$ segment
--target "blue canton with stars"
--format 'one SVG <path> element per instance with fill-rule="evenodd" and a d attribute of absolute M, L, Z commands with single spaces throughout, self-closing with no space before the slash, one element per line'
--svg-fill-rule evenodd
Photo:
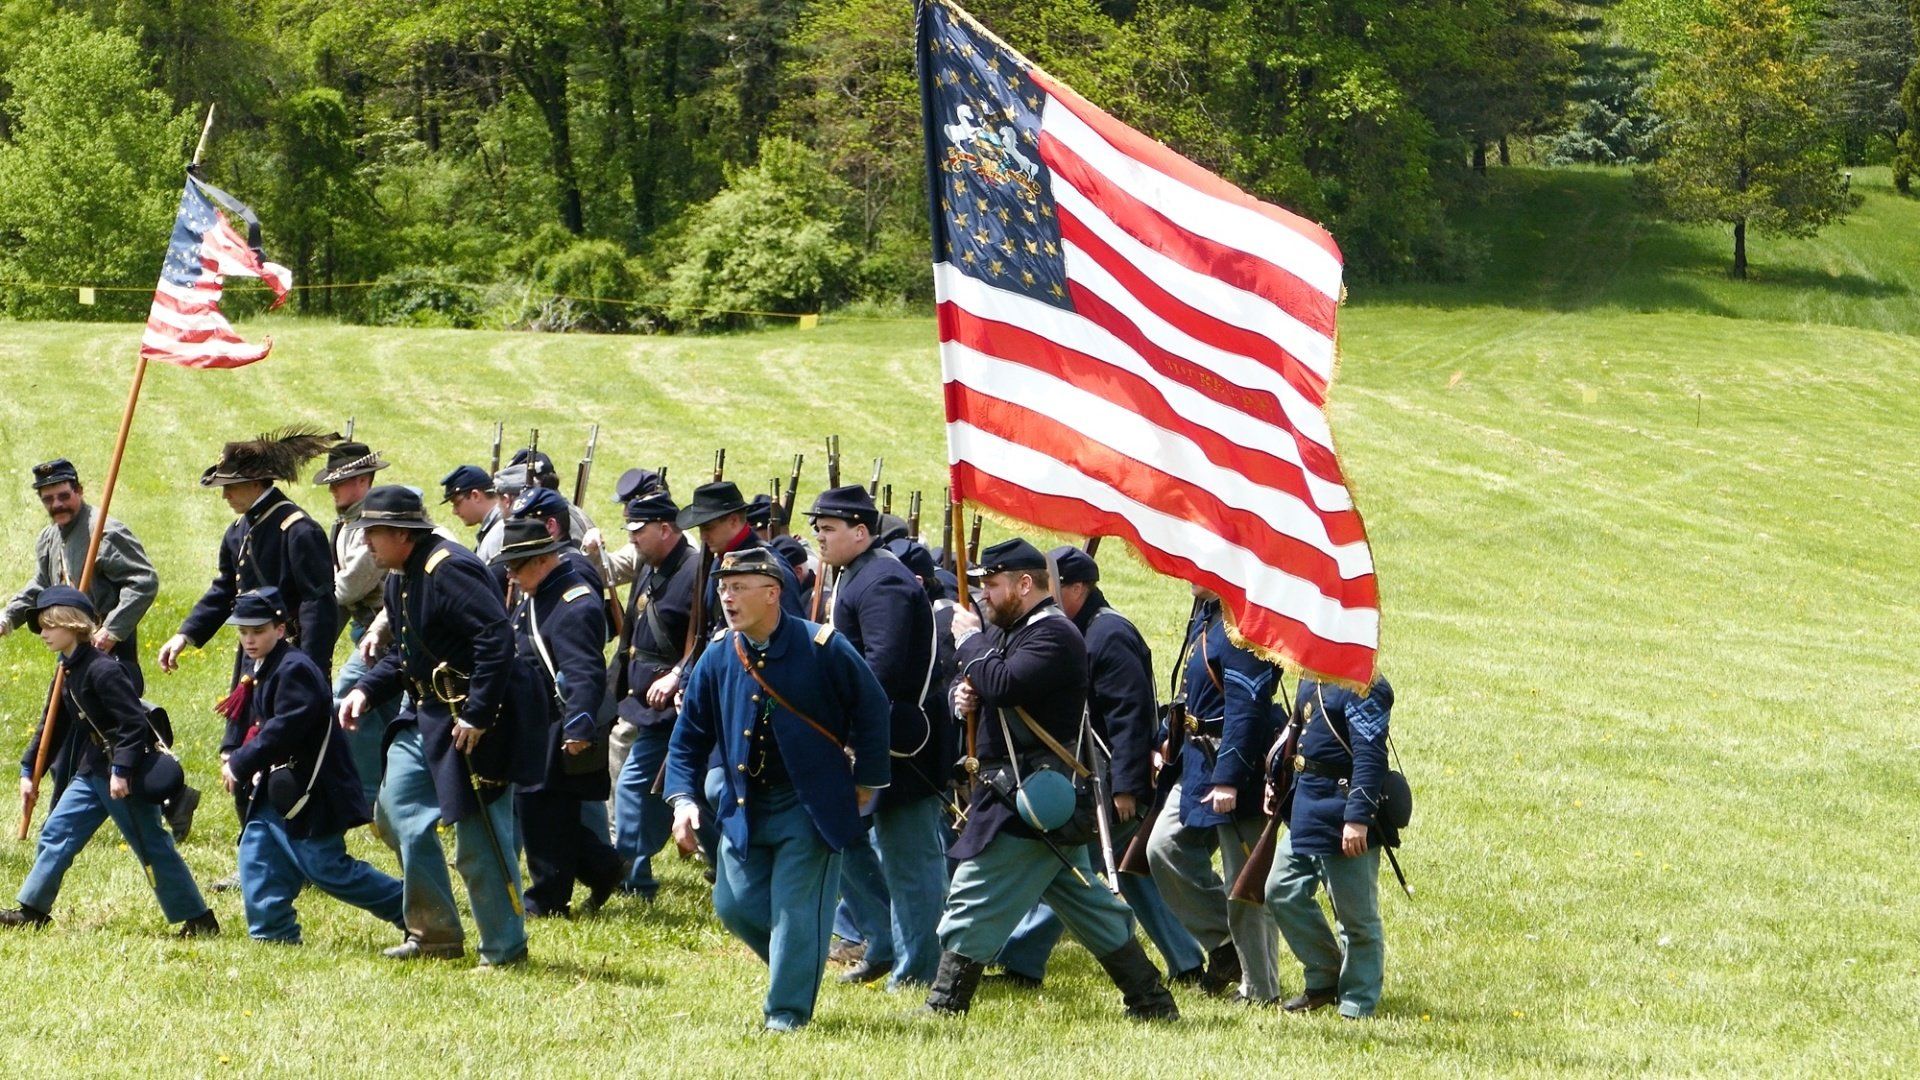
<path fill-rule="evenodd" d="M 201 262 L 200 248 L 205 234 L 216 225 L 218 210 L 202 191 L 199 184 L 189 179 L 183 192 L 162 271 L 162 278 L 169 283 L 184 288 L 192 288 L 206 272 Z"/>
<path fill-rule="evenodd" d="M 1044 92 L 1030 79 L 1024 62 L 938 0 L 922 0 L 918 44 L 931 191 L 934 259 L 989 284 L 1064 308 L 1070 308 L 1056 209 L 1049 193 L 1050 174 L 1041 160 L 1038 142 Z"/>

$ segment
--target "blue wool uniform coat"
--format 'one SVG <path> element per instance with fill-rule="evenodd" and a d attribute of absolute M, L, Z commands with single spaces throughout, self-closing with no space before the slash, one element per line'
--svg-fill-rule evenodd
<path fill-rule="evenodd" d="M 516 620 L 516 651 L 519 663 L 531 665 L 540 688 L 546 721 L 540 755 L 542 775 L 525 789 L 589 800 L 604 800 L 610 796 L 610 779 L 602 756 L 602 767 L 570 775 L 565 768 L 563 743 L 568 738 L 589 742 L 603 739 L 611 724 L 600 719 L 608 681 L 603 649 L 606 638 L 604 609 L 598 592 L 563 561 L 539 584 L 532 597 L 523 601 Z M 557 675 L 557 682 L 536 650 L 533 634 L 536 627 Z"/>
<path fill-rule="evenodd" d="M 658 710 L 646 704 L 646 691 L 684 656 L 699 556 L 691 545 L 683 539 L 658 566 L 646 566 L 631 588 L 624 623 L 624 634 L 616 653 L 614 692 L 620 717 L 637 726 L 648 727 L 672 723 L 678 711 L 671 702 Z"/>
<path fill-rule="evenodd" d="M 502 597 L 483 563 L 462 545 L 425 532 L 401 570 L 388 576 L 383 601 L 392 627 L 392 644 L 357 685 L 376 707 L 406 691 L 410 700 L 390 725 L 390 731 L 417 723 L 444 821 L 455 822 L 478 810 L 467 765 L 450 741 L 455 717 L 486 731 L 473 754 L 472 773 L 491 780 L 525 784 L 537 780 L 542 762 L 536 755 L 544 727 L 518 723 L 501 711 L 513 681 L 513 637 Z M 455 707 L 441 701 L 431 688 L 433 670 L 443 663 L 467 678 L 466 700 Z M 535 750 L 530 754 L 515 741 L 528 731 Z"/>
<path fill-rule="evenodd" d="M 1339 855 L 1343 824 L 1353 822 L 1369 826 L 1371 846 L 1384 842 L 1375 821 L 1382 781 L 1388 769 L 1387 741 L 1393 692 L 1385 678 L 1376 678 L 1365 698 L 1345 688 L 1302 679 L 1295 699 L 1302 723 L 1298 744 L 1299 756 L 1351 774 L 1344 786 L 1338 779 L 1303 771 L 1297 774 L 1289 824 L 1291 850 L 1298 855 Z"/>
<path fill-rule="evenodd" d="M 888 749 L 889 711 L 885 691 L 845 636 L 810 622 L 783 615 L 768 641 L 759 675 L 789 704 L 826 730 L 822 732 L 787 707 L 774 706 L 770 722 L 781 760 L 802 805 L 825 843 L 836 852 L 867 832 L 859 813 L 854 787 L 885 788 L 891 776 Z M 738 633 L 729 629 L 712 639 L 687 679 L 680 719 L 671 736 L 664 796 L 670 801 L 701 794 L 710 758 L 716 758 L 724 774 L 725 788 L 715 808 L 719 827 L 736 852 L 746 852 L 749 842 L 747 758 L 764 691 L 740 660 Z"/>
<path fill-rule="evenodd" d="M 938 794 L 944 787 L 950 759 L 945 755 L 950 738 L 944 709 L 931 714 L 921 704 L 933 675 L 935 656 L 934 619 L 931 601 L 916 575 L 892 553 L 876 546 L 868 549 L 845 566 L 835 590 L 830 620 L 867 662 L 886 693 L 890 708 L 890 751 L 894 759 L 893 779 L 882 801 L 897 805 Z"/>
<path fill-rule="evenodd" d="M 1152 757 L 1157 740 L 1158 715 L 1150 649 L 1133 623 L 1110 606 L 1099 589 L 1093 588 L 1073 621 L 1086 639 L 1089 666 L 1088 711 L 1095 730 L 1106 740 L 1111 756 L 1111 794 L 1132 794 L 1144 806 L 1153 798 Z"/>
<path fill-rule="evenodd" d="M 1199 722 L 1202 736 L 1218 737 L 1218 750 L 1210 750 L 1190 733 L 1182 749 L 1180 817 L 1184 826 L 1209 827 L 1263 815 L 1265 760 L 1282 724 L 1273 703 L 1279 682 L 1279 668 L 1230 642 L 1218 601 L 1203 605 L 1188 631 L 1183 686 L 1189 723 Z M 1230 817 L 1214 813 L 1201 799 L 1212 787 L 1233 786 L 1239 794 L 1236 809 Z"/>
<path fill-rule="evenodd" d="M 216 577 L 180 626 L 179 632 L 201 648 L 221 630 L 239 593 L 268 586 L 277 587 L 287 608 L 290 638 L 326 673 L 332 670 L 332 656 L 340 625 L 340 611 L 335 599 L 333 555 L 327 532 L 276 487 L 270 487 L 257 503 L 230 523 L 221 540 Z M 236 682 L 246 660 L 236 641 L 234 678 Z"/>
<path fill-rule="evenodd" d="M 55 721 L 58 743 L 50 758 L 48 771 L 60 789 L 75 775 L 130 775 L 154 748 L 154 733 L 125 669 L 115 660 L 84 641 L 59 662 L 67 668 L 61 706 Z M 44 731 L 36 730 L 22 758 L 22 776 L 30 776 Z"/>
<path fill-rule="evenodd" d="M 311 797 L 299 813 L 286 820 L 286 832 L 294 838 L 323 837 L 343 832 L 371 821 L 371 810 L 351 755 L 345 731 L 335 730 L 331 682 L 311 659 L 284 640 L 254 666 L 255 683 L 249 697 L 247 713 L 240 722 L 229 722 L 221 747 L 238 782 L 236 793 L 248 807 L 253 799 L 266 799 L 265 790 L 253 791 L 253 778 L 285 764 L 303 789 L 312 777 Z M 247 739 L 248 728 L 258 729 Z"/>
<path fill-rule="evenodd" d="M 1011 757 L 998 710 L 1005 709 L 1005 729 L 1012 733 L 1024 761 L 1029 753 L 1045 751 L 1014 710 L 1022 706 L 1044 730 L 1068 749 L 1074 748 L 1086 703 L 1088 668 L 1085 638 L 1073 623 L 1050 598 L 1044 599 L 1008 631 L 989 624 L 959 647 L 959 678 L 970 679 L 981 700 L 977 725 L 977 753 L 983 773 L 1007 764 Z M 1032 840 L 1036 835 L 999 796 L 994 796 L 983 782 L 975 787 L 964 831 L 948 851 L 951 859 L 964 860 L 979 854 L 1000 831 Z"/>

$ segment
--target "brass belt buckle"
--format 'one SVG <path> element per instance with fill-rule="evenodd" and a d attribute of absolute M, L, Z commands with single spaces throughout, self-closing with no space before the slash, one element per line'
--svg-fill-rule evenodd
<path fill-rule="evenodd" d="M 1306 760 L 1303 755 L 1296 754 L 1293 761 L 1294 768 L 1297 772 L 1306 770 Z"/>

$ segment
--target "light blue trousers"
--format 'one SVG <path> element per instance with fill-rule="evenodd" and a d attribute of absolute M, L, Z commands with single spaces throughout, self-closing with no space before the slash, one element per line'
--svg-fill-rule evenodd
<path fill-rule="evenodd" d="M 838 889 L 840 859 L 819 834 L 793 788 L 784 786 L 751 789 L 748 801 L 749 843 L 744 852 L 723 836 L 713 897 L 716 913 L 724 925 L 770 966 L 770 985 L 762 1008 L 768 1028 L 789 1029 L 806 1024 L 812 1017 L 828 951 L 832 913 Z"/>
<path fill-rule="evenodd" d="M 238 866 L 249 935 L 258 940 L 297 943 L 302 939 L 294 901 L 309 883 L 331 896 L 404 930 L 402 882 L 347 854 L 343 833 L 298 838 L 288 835 L 285 819 L 261 798 L 244 826 L 238 846 Z"/>
<path fill-rule="evenodd" d="M 34 863 L 18 894 L 19 903 L 50 914 L 65 874 L 79 853 L 106 820 L 111 819 L 146 872 L 168 922 L 178 923 L 210 911 L 162 820 L 159 807 L 138 798 L 111 799 L 107 776 L 82 775 L 73 777 L 42 826 Z"/>
<path fill-rule="evenodd" d="M 1378 899 L 1379 848 L 1371 848 L 1360 856 L 1292 855 L 1287 836 L 1278 842 L 1273 867 L 1266 884 L 1267 907 L 1294 955 L 1302 963 L 1307 991 L 1337 990 L 1339 1013 L 1352 1017 L 1372 1016 L 1381 995 L 1384 966 L 1384 939 Z M 1338 940 L 1314 895 L 1320 885 L 1326 886 L 1338 928 Z"/>

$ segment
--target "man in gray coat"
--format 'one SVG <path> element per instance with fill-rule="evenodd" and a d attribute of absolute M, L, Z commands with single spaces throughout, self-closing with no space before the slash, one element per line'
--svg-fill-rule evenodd
<path fill-rule="evenodd" d="M 85 501 L 84 488 L 74 465 L 64 457 L 33 466 L 31 483 L 50 520 L 35 542 L 35 576 L 9 600 L 0 616 L 0 638 L 25 623 L 41 590 L 56 585 L 80 586 L 96 510 Z M 111 653 L 127 671 L 136 695 L 144 695 L 144 681 L 136 639 L 139 624 L 158 596 L 158 575 L 136 536 L 120 521 L 108 516 L 87 597 L 103 616 L 92 644 L 101 651 Z M 190 787 L 166 807 L 168 824 L 178 839 L 185 839 L 201 794 Z"/>

